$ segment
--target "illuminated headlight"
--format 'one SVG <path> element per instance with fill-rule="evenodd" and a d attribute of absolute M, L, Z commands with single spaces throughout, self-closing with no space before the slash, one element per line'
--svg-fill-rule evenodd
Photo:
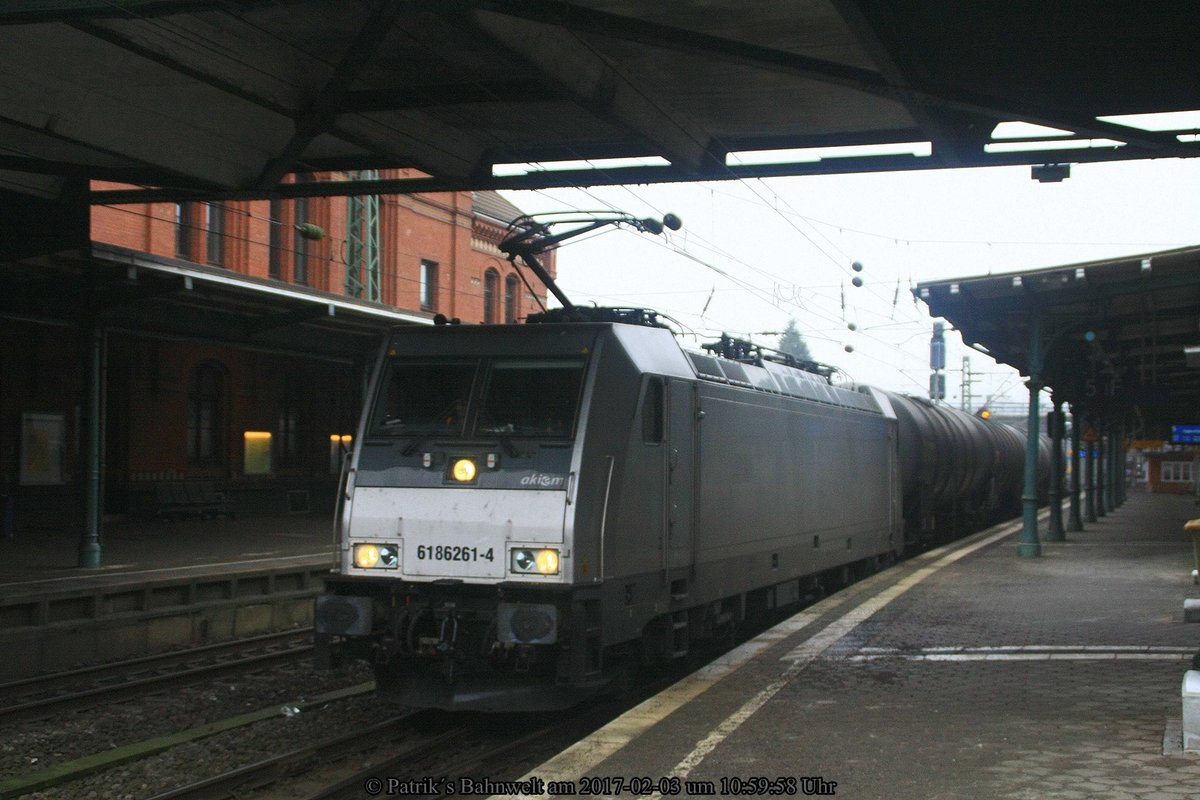
<path fill-rule="evenodd" d="M 394 545 L 372 544 L 356 544 L 353 549 L 353 560 L 356 567 L 366 569 L 374 568 L 387 569 L 395 569 L 398 565 L 398 550 Z"/>
<path fill-rule="evenodd" d="M 559 551 L 555 549 L 542 549 L 522 548 L 512 550 L 510 559 L 511 571 L 516 573 L 552 575 L 559 573 Z"/>
<path fill-rule="evenodd" d="M 461 458 L 454 462 L 451 468 L 451 475 L 457 482 L 468 483 L 475 479 L 477 472 L 477 468 L 474 460 L 467 458 Z"/>

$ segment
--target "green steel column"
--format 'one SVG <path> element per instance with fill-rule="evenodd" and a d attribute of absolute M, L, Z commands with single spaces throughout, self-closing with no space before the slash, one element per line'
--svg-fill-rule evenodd
<path fill-rule="evenodd" d="M 1117 459 L 1117 506 L 1124 505 L 1129 489 L 1129 483 L 1126 479 L 1126 458 L 1127 454 L 1126 449 L 1126 431 L 1124 431 L 1124 422 L 1121 426 L 1121 431 L 1117 433 L 1117 455 L 1121 457 Z"/>
<path fill-rule="evenodd" d="M 1106 425 L 1102 422 L 1098 430 L 1095 444 L 1097 465 L 1096 470 L 1096 512 L 1098 517 L 1102 518 L 1107 515 L 1107 508 L 1106 491 L 1108 483 L 1108 462 L 1109 456 L 1106 441 L 1108 435 Z"/>
<path fill-rule="evenodd" d="M 1106 503 L 1106 510 L 1111 513 L 1117 508 L 1117 490 L 1118 482 L 1117 478 L 1120 467 L 1119 457 L 1118 437 L 1115 431 L 1109 432 L 1107 451 L 1108 455 L 1108 483 L 1105 495 Z"/>
<path fill-rule="evenodd" d="M 1086 522 L 1093 523 L 1097 522 L 1096 495 L 1096 450 L 1095 435 L 1091 441 L 1086 442 L 1087 464 L 1087 489 Z M 1089 427 L 1094 432 L 1094 421 L 1089 418 Z"/>
<path fill-rule="evenodd" d="M 1023 526 L 1018 547 L 1019 556 L 1028 558 L 1041 556 L 1041 546 L 1038 538 L 1037 515 L 1036 473 L 1039 439 L 1039 395 L 1041 387 L 1041 319 L 1036 315 L 1031 319 L 1029 350 L 1029 398 L 1024 478 L 1024 487 L 1022 496 L 1023 512 Z"/>
<path fill-rule="evenodd" d="M 344 290 L 347 295 L 377 302 L 381 300 L 380 252 L 379 239 L 379 195 L 350 196 L 347 201 L 347 232 L 346 249 L 343 255 L 346 269 Z M 378 180 L 378 170 L 349 172 L 351 180 Z"/>
<path fill-rule="evenodd" d="M 85 464 L 86 488 L 85 524 L 78 555 L 78 566 L 84 568 L 99 568 L 101 563 L 101 493 L 102 489 L 101 466 L 101 434 L 103 423 L 102 400 L 104 331 L 99 325 L 91 324 L 87 355 L 86 442 Z"/>
<path fill-rule="evenodd" d="M 1081 514 L 1081 487 L 1082 477 L 1080 473 L 1081 466 L 1080 449 L 1081 426 L 1084 418 L 1072 402 L 1071 461 L 1070 511 L 1068 529 L 1073 532 L 1079 532 L 1084 530 Z"/>
<path fill-rule="evenodd" d="M 1058 396 L 1052 395 L 1052 412 L 1053 424 L 1049 424 L 1048 428 L 1052 438 L 1051 471 L 1049 489 L 1049 526 L 1046 538 L 1046 542 L 1062 542 L 1066 541 L 1063 525 L 1061 500 L 1063 492 L 1063 435 L 1064 431 L 1062 401 Z"/>

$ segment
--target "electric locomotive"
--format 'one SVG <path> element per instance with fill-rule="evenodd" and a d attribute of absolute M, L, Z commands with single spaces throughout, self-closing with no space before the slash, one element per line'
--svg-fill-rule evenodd
<path fill-rule="evenodd" d="M 1011 463 L 1011 454 L 988 448 L 963 478 L 961 461 L 932 489 L 918 474 L 939 458 L 925 446 L 899 443 L 902 427 L 919 437 L 909 400 L 867 387 L 835 386 L 831 370 L 726 337 L 700 351 L 684 350 L 654 311 L 573 307 L 539 266 L 535 249 L 563 240 L 531 224 L 517 230 L 507 242 L 563 301 L 563 307 L 532 317 L 526 325 L 409 327 L 393 330 L 381 351 L 341 495 L 337 564 L 316 604 L 315 623 L 320 649 L 371 662 L 380 693 L 414 706 L 508 711 L 560 708 L 575 704 L 624 675 L 633 665 L 683 658 L 699 643 L 730 638 L 739 623 L 801 600 L 825 576 L 878 568 L 902 554 L 939 515 L 988 504 L 998 490 L 996 469 Z M 619 221 L 659 233 L 663 224 L 623 217 Z"/>

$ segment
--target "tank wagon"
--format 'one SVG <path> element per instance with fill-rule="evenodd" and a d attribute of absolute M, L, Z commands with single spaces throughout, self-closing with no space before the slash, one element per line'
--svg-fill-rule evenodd
<path fill-rule="evenodd" d="M 1022 440 L 1014 430 L 921 400 L 864 386 L 834 385 L 831 370 L 726 337 L 700 351 L 685 350 L 653 311 L 575 308 L 560 295 L 565 307 L 531 317 L 528 325 L 407 327 L 393 330 L 381 351 L 339 499 L 337 562 L 315 607 L 318 652 L 370 661 L 380 693 L 412 706 L 528 712 L 574 705 L 642 664 L 680 659 L 707 642 L 731 639 L 739 625 L 801 600 L 822 586 L 882 567 L 914 548 L 925 547 L 1016 512 L 1023 468 Z"/>

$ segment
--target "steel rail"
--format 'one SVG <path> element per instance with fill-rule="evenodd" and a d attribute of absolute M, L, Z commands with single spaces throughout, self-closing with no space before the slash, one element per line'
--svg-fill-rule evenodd
<path fill-rule="evenodd" d="M 204 678 L 295 659 L 312 651 L 311 642 L 234 658 L 241 651 L 265 647 L 275 642 L 285 642 L 307 634 L 307 629 L 281 632 L 113 663 L 93 666 L 15 681 L 0 685 L 0 721 L 7 723 L 38 718 L 69 708 L 89 707 L 100 703 L 137 696 L 155 688 L 194 682 Z M 84 681 L 93 681 L 93 686 L 39 697 L 44 692 L 60 689 Z M 197 659 L 218 657 L 222 660 L 196 666 Z M 148 670 L 166 670 L 141 677 L 129 677 Z"/>

